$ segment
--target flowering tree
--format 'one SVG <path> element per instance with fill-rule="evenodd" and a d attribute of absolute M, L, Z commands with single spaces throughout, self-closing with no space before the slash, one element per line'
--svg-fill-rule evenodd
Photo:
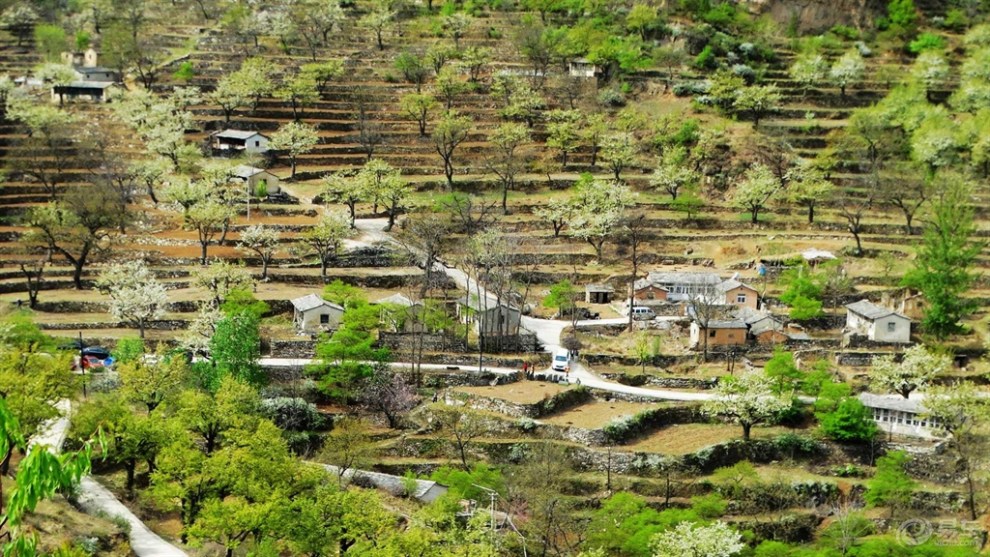
<path fill-rule="evenodd" d="M 694 523 L 685 521 L 680 523 L 672 529 L 658 534 L 652 539 L 652 557 L 730 557 L 740 552 L 746 545 L 742 543 L 740 534 L 721 521 L 717 521 L 709 525 L 698 525 Z"/>
<path fill-rule="evenodd" d="M 138 328 L 140 337 L 144 339 L 146 326 L 152 321 L 160 319 L 164 316 L 168 297 L 165 287 L 155 277 L 142 260 L 138 260 L 119 264 L 115 264 L 105 269 L 96 282 L 96 287 L 111 298 L 109 310 L 114 318 L 129 323 Z"/>
<path fill-rule="evenodd" d="M 924 88 L 928 101 L 932 102 L 932 93 L 937 89 L 946 85 L 950 72 L 950 68 L 948 63 L 943 55 L 934 51 L 925 51 L 919 55 L 911 69 L 911 75 L 914 80 Z"/>
<path fill-rule="evenodd" d="M 790 398 L 775 392 L 773 380 L 765 374 L 757 371 L 751 371 L 737 377 L 725 378 L 719 382 L 715 398 L 707 402 L 702 408 L 705 413 L 712 416 L 730 420 L 742 426 L 744 440 L 749 441 L 752 426 L 769 420 L 790 406 Z"/>
<path fill-rule="evenodd" d="M 570 225 L 570 234 L 589 243 L 595 250 L 597 259 L 601 260 L 603 244 L 619 229 L 626 208 L 633 204 L 633 194 L 628 187 L 618 182 L 593 179 L 590 175 L 585 175 L 579 182 L 574 195 L 571 200 L 572 218 Z"/>
<path fill-rule="evenodd" d="M 285 152 L 289 159 L 291 168 L 290 178 L 295 178 L 298 158 L 299 156 L 312 150 L 319 141 L 317 130 L 311 125 L 299 122 L 289 122 L 281 127 L 272 136 L 270 143 L 270 149 Z"/>
<path fill-rule="evenodd" d="M 773 196 L 777 193 L 780 186 L 779 181 L 768 166 L 758 163 L 748 169 L 743 179 L 737 186 L 735 191 L 730 198 L 733 205 L 746 210 L 750 213 L 752 224 L 758 223 L 759 212 L 764 208 Z"/>
<path fill-rule="evenodd" d="M 882 391 L 892 391 L 906 398 L 915 390 L 926 386 L 936 377 L 949 369 L 951 362 L 949 357 L 943 354 L 936 354 L 929 352 L 923 345 L 915 345 L 905 351 L 901 363 L 895 362 L 893 355 L 882 356 L 873 360 L 870 373 L 872 389 Z"/>
<path fill-rule="evenodd" d="M 419 401 L 414 387 L 401 376 L 393 371 L 387 363 L 381 362 L 376 364 L 372 375 L 365 380 L 364 387 L 360 397 L 363 403 L 370 411 L 382 414 L 388 422 L 390 428 L 396 428 L 402 415 L 414 408 Z"/>
<path fill-rule="evenodd" d="M 239 249 L 257 254 L 262 262 L 262 280 L 267 280 L 268 268 L 275 255 L 281 236 L 278 230 L 270 227 L 266 227 L 262 225 L 253 225 L 243 230 L 240 235 Z"/>
<path fill-rule="evenodd" d="M 845 97 L 847 88 L 857 83 L 862 80 L 865 70 L 865 63 L 859 51 L 855 49 L 851 49 L 842 55 L 832 66 L 828 73 L 828 76 L 831 82 L 840 88 L 841 96 Z"/>
<path fill-rule="evenodd" d="M 829 74 L 829 66 L 826 60 L 820 55 L 810 55 L 800 57 L 793 63 L 789 69 L 789 74 L 792 79 L 803 87 L 806 91 L 811 88 L 816 87 L 826 80 Z"/>
<path fill-rule="evenodd" d="M 348 218 L 345 214 L 339 211 L 331 211 L 323 215 L 317 224 L 302 234 L 301 241 L 304 248 L 308 253 L 316 255 L 320 263 L 321 277 L 325 278 L 328 265 L 337 256 L 343 240 L 350 234 L 351 230 Z"/>
<path fill-rule="evenodd" d="M 650 178 L 650 185 L 671 195 L 671 201 L 676 200 L 681 189 L 696 183 L 699 178 L 698 173 L 687 164 L 687 150 L 681 146 L 677 146 L 665 151 L 662 157 L 661 162 Z"/>

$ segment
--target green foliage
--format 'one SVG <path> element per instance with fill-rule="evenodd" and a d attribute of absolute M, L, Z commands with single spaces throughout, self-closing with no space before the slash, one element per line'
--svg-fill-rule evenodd
<path fill-rule="evenodd" d="M 820 300 L 811 299 L 803 296 L 798 296 L 793 298 L 790 304 L 789 317 L 794 320 L 799 321 L 814 319 L 823 315 L 822 304 Z"/>
<path fill-rule="evenodd" d="M 930 50 L 936 51 L 940 51 L 944 50 L 946 43 L 945 39 L 941 36 L 930 32 L 926 32 L 920 34 L 917 38 L 910 42 L 908 46 L 908 50 L 915 54 Z"/>
<path fill-rule="evenodd" d="M 185 83 L 187 83 L 195 77 L 195 70 L 192 62 L 186 61 L 181 63 L 177 71 L 173 73 L 173 78 L 178 81 Z"/>
<path fill-rule="evenodd" d="M 773 356 L 768 360 L 764 367 L 765 374 L 775 382 L 775 391 L 779 393 L 788 392 L 795 390 L 805 374 L 798 369 L 792 353 L 781 348 L 775 348 Z"/>
<path fill-rule="evenodd" d="M 915 262 L 914 268 L 905 275 L 903 282 L 905 286 L 916 288 L 922 292 L 927 303 L 922 324 L 925 330 L 940 340 L 963 329 L 960 321 L 977 309 L 975 303 L 965 297 L 975 279 L 972 268 L 983 245 L 972 240 L 975 230 L 973 210 L 970 202 L 971 188 L 960 176 L 948 175 L 941 178 L 942 190 L 930 206 L 930 216 Z"/>
<path fill-rule="evenodd" d="M 872 411 L 861 403 L 858 399 L 846 397 L 839 402 L 835 409 L 830 412 L 819 414 L 818 418 L 822 432 L 831 438 L 840 441 L 865 442 L 872 440 L 878 434 L 878 428 L 872 417 Z"/>
<path fill-rule="evenodd" d="M 135 337 L 127 337 L 118 340 L 112 354 L 117 363 L 127 363 L 135 361 L 139 359 L 145 354 L 146 350 L 145 343 L 143 339 Z"/>
<path fill-rule="evenodd" d="M 259 320 L 271 310 L 270 306 L 265 302 L 256 298 L 251 290 L 243 288 L 234 288 L 228 292 L 223 302 L 220 307 L 224 315 L 229 316 L 244 314 L 249 315 Z"/>
<path fill-rule="evenodd" d="M 577 291 L 570 280 L 565 279 L 556 283 L 550 287 L 548 295 L 542 300 L 545 307 L 557 309 L 564 312 L 574 307 Z"/>
<path fill-rule="evenodd" d="M 227 315 L 217 323 L 215 332 L 210 342 L 210 356 L 217 373 L 209 387 L 214 388 L 219 385 L 216 380 L 225 376 L 230 376 L 253 385 L 261 385 L 266 379 L 257 362 L 260 355 L 260 343 L 259 320 L 254 314 L 246 311 Z"/>
<path fill-rule="evenodd" d="M 37 47 L 39 51 L 48 62 L 59 62 L 61 53 L 66 49 L 67 43 L 65 32 L 60 26 L 46 24 L 41 24 L 34 27 L 34 36 Z"/>
<path fill-rule="evenodd" d="M 700 53 L 695 58 L 693 63 L 696 68 L 703 70 L 712 70 L 718 67 L 718 62 L 714 51 L 710 45 L 706 45 Z"/>
<path fill-rule="evenodd" d="M 363 289 L 359 287 L 347 284 L 338 279 L 336 279 L 325 286 L 322 295 L 325 300 L 343 306 L 341 307 L 349 308 L 361 305 L 367 303 L 367 297 Z"/>
<path fill-rule="evenodd" d="M 318 362 L 309 367 L 309 373 L 319 376 L 321 389 L 334 399 L 345 401 L 355 398 L 363 380 L 371 376 L 374 362 L 384 362 L 389 360 L 389 353 L 387 349 L 375 347 L 376 331 L 381 325 L 380 320 L 382 315 L 380 308 L 363 301 L 352 301 L 342 316 L 340 326 L 329 338 L 322 337 L 316 347 L 316 355 Z"/>
<path fill-rule="evenodd" d="M 890 0 L 887 6 L 887 13 L 890 24 L 906 30 L 913 28 L 917 20 L 917 10 L 914 4 L 913 0 Z"/>
<path fill-rule="evenodd" d="M 505 481 L 500 470 L 491 467 L 485 463 L 479 462 L 474 465 L 469 472 L 458 467 L 444 466 L 437 469 L 430 475 L 431 479 L 449 487 L 450 491 L 458 498 L 479 501 L 488 501 L 489 494 L 476 486 L 482 486 L 500 493 L 505 493 Z"/>
<path fill-rule="evenodd" d="M 905 507 L 910 501 L 911 494 L 916 487 L 916 482 L 907 475 L 905 467 L 910 458 L 904 451 L 893 451 L 878 459 L 876 465 L 876 473 L 867 483 L 867 490 L 864 495 L 864 499 L 870 507 L 889 506 L 892 517 L 897 509 Z"/>
<path fill-rule="evenodd" d="M 89 32 L 80 30 L 75 33 L 74 39 L 75 51 L 83 51 L 90 47 L 91 41 L 91 37 Z"/>

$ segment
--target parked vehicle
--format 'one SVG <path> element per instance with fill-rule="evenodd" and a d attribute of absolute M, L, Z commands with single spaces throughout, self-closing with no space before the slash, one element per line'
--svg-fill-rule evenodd
<path fill-rule="evenodd" d="M 559 349 L 554 356 L 551 367 L 552 371 L 563 372 L 569 371 L 570 351 L 566 349 Z"/>
<path fill-rule="evenodd" d="M 631 307 L 632 316 L 634 320 L 654 320 L 657 316 L 653 309 L 648 307 L 639 306 Z"/>

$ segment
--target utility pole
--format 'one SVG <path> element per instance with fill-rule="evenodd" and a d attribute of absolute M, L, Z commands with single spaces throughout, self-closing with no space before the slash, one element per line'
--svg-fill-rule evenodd
<path fill-rule="evenodd" d="M 495 490 L 476 484 L 471 484 L 472 486 L 482 490 L 489 494 L 490 498 L 490 523 L 492 542 L 494 545 L 494 538 L 496 530 L 495 511 L 495 502 L 498 494 Z"/>

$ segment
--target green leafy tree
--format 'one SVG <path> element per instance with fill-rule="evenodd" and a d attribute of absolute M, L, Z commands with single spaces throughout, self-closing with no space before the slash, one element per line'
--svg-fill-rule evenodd
<path fill-rule="evenodd" d="M 738 90 L 732 103 L 732 107 L 735 112 L 745 114 L 752 120 L 754 129 L 758 127 L 761 120 L 767 116 L 779 110 L 782 98 L 781 94 L 776 85 L 752 85 Z"/>
<path fill-rule="evenodd" d="M 215 385 L 219 385 L 219 378 L 230 376 L 247 383 L 256 385 L 264 382 L 265 378 L 257 361 L 260 355 L 260 337 L 258 316 L 245 312 L 225 316 L 216 325 L 216 329 L 210 344 L 210 354 L 216 373 Z"/>
<path fill-rule="evenodd" d="M 889 508 L 891 519 L 895 516 L 896 512 L 907 507 L 910 503 L 911 495 L 916 487 L 917 483 L 909 477 L 905 469 L 910 458 L 904 451 L 893 451 L 877 460 L 876 473 L 867 483 L 867 490 L 864 494 L 864 498 L 868 505 L 872 507 L 885 506 Z"/>
<path fill-rule="evenodd" d="M 816 414 L 822 431 L 829 437 L 838 441 L 868 442 L 874 439 L 878 433 L 878 428 L 872 417 L 872 411 L 855 398 L 847 396 L 841 398 L 830 411 Z"/>
<path fill-rule="evenodd" d="M 975 230 L 970 187 L 962 178 L 954 175 L 939 176 L 942 183 L 931 204 L 922 242 L 915 260 L 914 268 L 905 275 L 904 284 L 922 291 L 927 303 L 922 323 L 925 330 L 940 340 L 962 330 L 961 320 L 972 313 L 977 306 L 965 297 L 976 278 L 972 268 L 981 249 L 981 244 L 972 240 Z"/>
<path fill-rule="evenodd" d="M 786 351 L 778 347 L 774 351 L 773 356 L 765 363 L 764 370 L 766 375 L 772 379 L 775 384 L 774 388 L 777 393 L 791 392 L 795 390 L 805 375 L 797 366 L 792 352 Z"/>
<path fill-rule="evenodd" d="M 525 125 L 513 123 L 505 123 L 496 128 L 489 136 L 489 140 L 493 148 L 493 155 L 486 160 L 486 167 L 497 175 L 502 191 L 502 210 L 504 215 L 508 214 L 507 202 L 508 192 L 515 188 L 516 177 L 523 169 L 525 160 L 519 153 L 520 148 L 531 139 L 529 130 Z"/>
<path fill-rule="evenodd" d="M 427 137 L 427 126 L 430 114 L 435 111 L 439 104 L 435 98 L 431 95 L 417 92 L 403 95 L 400 100 L 400 107 L 405 116 L 415 120 L 418 126 L 420 137 Z"/>
<path fill-rule="evenodd" d="M 47 62 L 55 62 L 59 61 L 61 53 L 66 49 L 68 43 L 64 29 L 55 25 L 44 24 L 38 25 L 34 28 L 34 35 L 36 46 Z"/>
<path fill-rule="evenodd" d="M 887 6 L 887 13 L 891 24 L 898 27 L 905 32 L 910 32 L 915 26 L 918 16 L 916 7 L 913 0 L 890 0 Z"/>

